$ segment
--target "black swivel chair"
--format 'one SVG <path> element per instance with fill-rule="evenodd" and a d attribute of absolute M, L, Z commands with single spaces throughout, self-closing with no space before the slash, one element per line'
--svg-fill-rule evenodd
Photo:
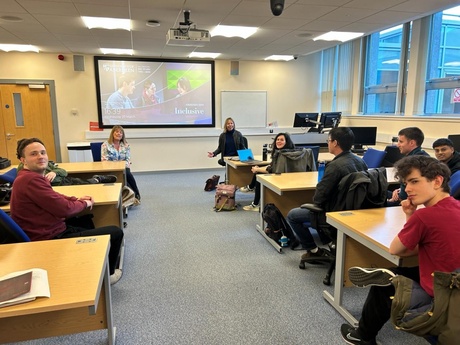
<path fill-rule="evenodd" d="M 399 160 L 405 156 L 400 152 L 398 146 L 388 145 L 385 149 L 386 154 L 383 160 L 382 165 L 382 166 L 387 167 L 393 167 L 394 163 L 395 163 Z"/>
<path fill-rule="evenodd" d="M 325 209 L 313 204 L 305 204 L 300 206 L 309 210 L 311 214 L 311 227 L 327 235 L 334 244 L 331 249 L 327 251 L 328 255 L 324 257 L 313 257 L 300 261 L 299 268 L 304 269 L 306 263 L 329 263 L 329 267 L 326 275 L 322 283 L 330 286 L 332 274 L 335 268 L 335 244 L 337 234 L 337 230 L 326 222 L 326 212 L 359 209 L 379 208 L 384 206 L 386 201 L 386 192 L 388 188 L 388 183 L 386 177 L 386 170 L 383 166 L 382 168 L 370 169 L 368 171 L 354 172 L 343 177 L 338 186 L 336 196 L 331 199 L 335 200 L 334 205 L 328 205 L 329 209 Z"/>

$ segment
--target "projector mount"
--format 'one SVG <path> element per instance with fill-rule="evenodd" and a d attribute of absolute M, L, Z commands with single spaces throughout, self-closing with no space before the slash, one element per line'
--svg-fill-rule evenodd
<path fill-rule="evenodd" d="M 183 33 L 185 34 L 186 33 L 190 30 L 190 28 L 193 23 L 194 22 L 190 21 L 190 10 L 185 10 L 183 11 L 184 15 L 184 20 L 183 22 L 179 22 L 179 26 L 180 25 L 178 29 Z"/>

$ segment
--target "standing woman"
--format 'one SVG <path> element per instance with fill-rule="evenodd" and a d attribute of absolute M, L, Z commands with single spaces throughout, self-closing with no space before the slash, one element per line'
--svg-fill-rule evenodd
<path fill-rule="evenodd" d="M 260 167 L 256 165 L 251 168 L 251 171 L 254 173 L 251 183 L 248 185 L 239 189 L 241 192 L 246 193 L 254 191 L 255 193 L 253 202 L 249 205 L 243 207 L 244 210 L 249 211 L 255 211 L 259 212 L 260 208 L 259 204 L 260 200 L 260 184 L 256 178 L 256 174 L 273 173 L 282 173 L 281 168 L 276 168 L 279 167 L 277 163 L 280 153 L 282 149 L 294 149 L 295 146 L 290 137 L 288 133 L 278 133 L 274 139 L 273 145 L 272 147 L 274 148 L 271 153 L 271 161 L 270 165 Z M 298 151 L 291 153 L 299 157 L 302 151 Z M 277 169 L 280 171 L 275 171 Z"/>
<path fill-rule="evenodd" d="M 103 143 L 101 147 L 101 161 L 126 161 L 126 169 L 127 183 L 129 187 L 133 190 L 135 194 L 135 198 L 140 201 L 140 194 L 135 180 L 130 170 L 131 163 L 130 154 L 130 146 L 126 139 L 124 130 L 122 126 L 116 125 L 112 129 L 108 140 Z"/>
<path fill-rule="evenodd" d="M 235 129 L 235 124 L 232 118 L 230 117 L 225 120 L 223 131 L 220 135 L 217 149 L 213 152 L 208 152 L 208 157 L 211 158 L 221 154 L 221 158 L 217 161 L 220 165 L 225 166 L 225 163 L 223 159 L 226 156 L 237 156 L 237 150 L 246 149 L 246 145 L 243 139 L 243 135 Z"/>

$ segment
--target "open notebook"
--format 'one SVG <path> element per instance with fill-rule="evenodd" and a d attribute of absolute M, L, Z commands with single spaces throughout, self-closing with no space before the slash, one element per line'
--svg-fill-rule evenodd
<path fill-rule="evenodd" d="M 242 150 L 237 150 L 240 162 L 247 163 L 260 163 L 263 161 L 259 160 L 255 160 L 251 149 L 244 149 Z"/>

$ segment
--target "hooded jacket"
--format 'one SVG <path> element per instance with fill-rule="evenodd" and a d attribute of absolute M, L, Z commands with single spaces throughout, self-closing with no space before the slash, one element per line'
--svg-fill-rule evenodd
<path fill-rule="evenodd" d="M 301 149 L 288 149 L 276 150 L 273 155 L 272 164 L 267 168 L 267 172 L 274 173 L 305 172 L 306 171 L 317 171 L 313 153 L 311 149 L 303 148 Z"/>

